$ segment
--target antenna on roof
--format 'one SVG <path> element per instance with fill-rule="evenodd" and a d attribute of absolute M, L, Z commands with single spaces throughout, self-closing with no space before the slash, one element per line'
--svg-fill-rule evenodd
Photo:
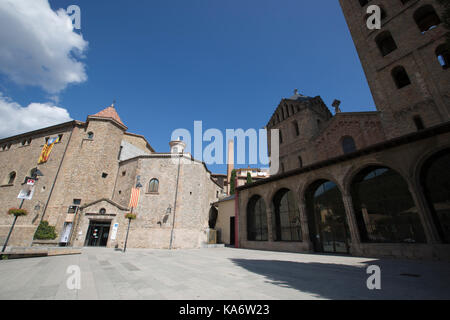
<path fill-rule="evenodd" d="M 114 99 L 112 105 L 110 106 L 115 107 L 116 101 L 116 99 Z"/>

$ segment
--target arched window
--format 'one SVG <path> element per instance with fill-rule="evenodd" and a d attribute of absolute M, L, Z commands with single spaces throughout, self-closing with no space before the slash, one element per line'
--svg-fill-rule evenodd
<path fill-rule="evenodd" d="M 16 177 L 16 172 L 11 172 L 8 176 L 7 180 L 7 184 L 10 185 L 14 184 Z"/>
<path fill-rule="evenodd" d="M 389 31 L 385 31 L 381 33 L 375 38 L 375 41 L 383 57 L 384 56 L 385 56 L 397 49 L 397 46 L 390 32 Z"/>
<path fill-rule="evenodd" d="M 450 149 L 440 152 L 431 158 L 424 164 L 421 175 L 421 184 L 424 188 L 425 196 L 429 205 L 432 215 L 435 224 L 443 242 L 450 243 L 450 173 L 449 169 L 450 165 Z"/>
<path fill-rule="evenodd" d="M 336 184 L 330 181 L 320 180 L 309 186 L 305 194 L 306 206 L 310 238 L 314 246 L 316 252 L 344 253 L 348 253 L 349 249 L 348 243 L 349 239 L 345 210 L 340 190 Z"/>
<path fill-rule="evenodd" d="M 434 9 L 432 5 L 424 5 L 415 11 L 414 15 L 414 19 L 420 30 L 423 34 L 429 30 L 434 28 L 442 22 Z"/>
<path fill-rule="evenodd" d="M 152 179 L 149 183 L 148 192 L 153 193 L 157 193 L 159 189 L 159 180 L 157 179 Z"/>
<path fill-rule="evenodd" d="M 253 196 L 250 200 L 247 206 L 247 239 L 250 241 L 268 241 L 268 229 L 266 208 L 265 203 L 263 198 L 259 196 Z"/>
<path fill-rule="evenodd" d="M 272 201 L 273 211 L 274 240 L 279 241 L 302 241 L 300 220 L 300 216 L 296 200 L 293 192 L 287 189 L 282 189 L 277 192 Z"/>
<path fill-rule="evenodd" d="M 88 132 L 87 137 L 89 139 L 93 139 L 94 137 L 94 133 L 92 132 Z"/>
<path fill-rule="evenodd" d="M 386 167 L 368 167 L 355 176 L 352 182 L 351 191 L 355 213 L 362 242 L 395 243 L 421 243 L 425 242 L 425 237 L 423 228 L 418 214 L 418 210 L 411 195 L 406 181 L 395 171 Z"/>
<path fill-rule="evenodd" d="M 449 47 L 445 44 L 441 44 L 443 45 L 438 46 L 435 52 L 438 60 L 443 69 L 448 69 L 450 65 L 450 52 Z"/>
<path fill-rule="evenodd" d="M 342 146 L 344 154 L 346 154 L 351 153 L 356 151 L 356 146 L 355 142 L 353 138 L 349 136 L 346 136 L 342 138 Z"/>
<path fill-rule="evenodd" d="M 392 76 L 395 83 L 398 89 L 400 89 L 411 84 L 410 78 L 409 77 L 404 67 L 400 66 L 396 66 L 392 71 Z"/>

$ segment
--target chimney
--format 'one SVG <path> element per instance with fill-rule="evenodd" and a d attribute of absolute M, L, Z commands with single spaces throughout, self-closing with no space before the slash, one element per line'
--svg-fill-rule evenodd
<path fill-rule="evenodd" d="M 231 175 L 232 171 L 234 168 L 234 140 L 229 140 L 228 143 L 228 147 L 227 166 L 227 182 L 230 183 Z"/>

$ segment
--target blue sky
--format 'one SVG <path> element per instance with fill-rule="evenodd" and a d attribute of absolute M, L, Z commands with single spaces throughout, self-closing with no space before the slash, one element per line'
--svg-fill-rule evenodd
<path fill-rule="evenodd" d="M 172 131 L 178 128 L 193 130 L 193 121 L 202 120 L 204 129 L 260 128 L 266 124 L 281 99 L 292 95 L 295 87 L 303 94 L 311 96 L 320 95 L 329 107 L 335 98 L 341 100 L 343 111 L 375 110 L 371 94 L 338 1 L 319 1 L 283 0 L 259 1 L 177 0 L 144 1 L 140 0 L 49 0 L 53 10 L 76 4 L 81 8 L 81 33 L 88 46 L 81 61 L 85 64 L 87 81 L 71 85 L 57 93 L 56 105 L 67 110 L 73 119 L 84 120 L 88 114 L 93 114 L 117 100 L 116 107 L 122 119 L 131 132 L 145 135 L 157 152 L 168 152 L 168 144 Z M 6 75 L 0 75 L 0 92 L 23 106 L 36 102 L 46 103 L 54 95 L 38 87 L 14 83 Z M 209 166 L 213 171 L 224 172 L 224 166 Z"/>

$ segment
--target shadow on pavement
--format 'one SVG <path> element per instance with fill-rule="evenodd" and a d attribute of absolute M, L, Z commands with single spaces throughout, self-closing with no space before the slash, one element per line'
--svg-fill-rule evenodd
<path fill-rule="evenodd" d="M 327 299 L 418 299 L 450 299 L 450 283 L 444 268 L 426 271 L 417 266 L 413 267 L 414 273 L 404 272 L 410 270 L 408 263 L 376 260 L 372 260 L 356 265 L 348 265 L 328 263 L 269 260 L 230 259 L 234 264 L 245 269 L 250 272 L 263 276 L 266 282 L 277 286 L 294 289 L 309 294 L 314 298 Z M 368 290 L 367 285 L 367 280 L 371 275 L 366 273 L 368 265 L 377 265 L 381 267 L 381 290 Z"/>

